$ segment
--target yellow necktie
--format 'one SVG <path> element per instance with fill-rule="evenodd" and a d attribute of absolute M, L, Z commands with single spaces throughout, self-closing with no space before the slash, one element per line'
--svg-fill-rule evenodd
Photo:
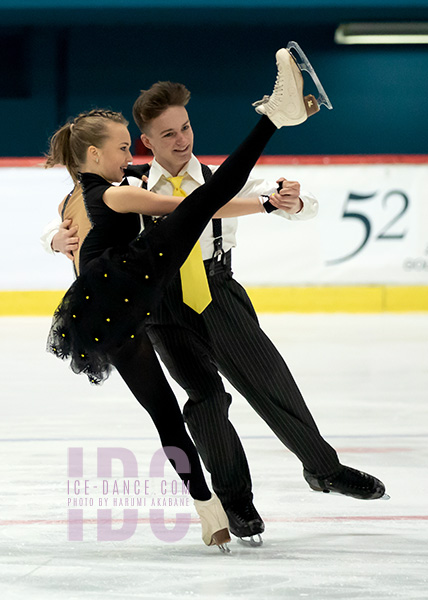
<path fill-rule="evenodd" d="M 194 310 L 199 314 L 209 305 L 212 299 L 202 258 L 202 253 L 200 244 L 198 240 L 180 270 L 183 298 L 183 302 Z M 185 197 L 188 194 L 180 187 L 184 176 L 167 178 L 173 184 L 173 196 Z"/>

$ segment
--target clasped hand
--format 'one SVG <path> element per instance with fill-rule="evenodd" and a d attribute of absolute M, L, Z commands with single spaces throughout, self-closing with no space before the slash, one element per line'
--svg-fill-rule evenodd
<path fill-rule="evenodd" d="M 276 180 L 280 187 L 279 191 L 271 195 L 269 199 L 271 204 L 275 206 L 277 209 L 281 209 L 289 214 L 295 214 L 301 211 L 303 207 L 303 203 L 300 197 L 300 184 L 295 181 L 290 181 L 284 178 Z"/>

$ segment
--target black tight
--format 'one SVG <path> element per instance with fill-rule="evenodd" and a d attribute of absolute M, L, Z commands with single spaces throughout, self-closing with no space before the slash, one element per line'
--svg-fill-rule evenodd
<path fill-rule="evenodd" d="M 155 259 L 162 252 L 162 259 L 157 262 L 158 266 L 152 288 L 153 298 L 159 296 L 183 263 L 214 213 L 239 192 L 245 183 L 254 165 L 276 128 L 267 117 L 262 117 L 251 133 L 239 147 L 219 168 L 208 182 L 191 193 L 168 218 L 147 233 L 141 235 L 149 242 L 150 252 Z M 165 378 L 150 341 L 144 331 L 132 342 L 128 343 L 112 358 L 112 362 L 138 401 L 149 413 L 159 433 L 163 447 L 170 446 L 177 447 L 185 452 L 190 463 L 191 474 L 179 474 L 181 478 L 188 485 L 191 496 L 196 499 L 203 500 L 209 499 L 211 494 L 206 484 L 196 449 L 186 431 L 182 415 L 175 397 Z"/>
<path fill-rule="evenodd" d="M 211 494 L 206 484 L 197 452 L 194 445 L 186 431 L 182 415 L 175 396 L 164 375 L 151 343 L 145 332 L 139 334 L 138 345 L 134 342 L 126 344 L 114 358 L 114 365 L 127 385 L 138 401 L 148 412 L 158 432 L 163 447 L 169 447 L 178 448 L 185 452 L 190 464 L 190 473 L 177 473 L 187 486 L 192 497 L 199 500 L 209 500 Z M 171 463 L 175 469 L 175 464 Z"/>

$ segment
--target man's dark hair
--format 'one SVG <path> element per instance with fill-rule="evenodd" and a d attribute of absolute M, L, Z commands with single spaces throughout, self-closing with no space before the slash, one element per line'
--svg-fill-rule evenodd
<path fill-rule="evenodd" d="M 184 85 L 180 83 L 175 83 L 168 81 L 154 83 L 148 90 L 142 90 L 139 95 L 133 106 L 133 116 L 136 123 L 142 133 L 146 133 L 149 123 L 165 111 L 169 106 L 186 106 L 190 98 L 190 93 Z"/>

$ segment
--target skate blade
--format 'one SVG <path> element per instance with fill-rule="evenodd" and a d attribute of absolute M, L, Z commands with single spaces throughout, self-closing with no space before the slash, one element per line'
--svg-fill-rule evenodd
<path fill-rule="evenodd" d="M 230 548 L 229 548 L 227 543 L 223 543 L 225 544 L 218 545 L 219 551 L 224 554 L 230 554 L 231 552 Z"/>
<path fill-rule="evenodd" d="M 225 528 L 215 532 L 212 536 L 210 545 L 217 545 L 222 552 L 226 553 L 230 553 L 230 550 L 227 545 L 231 540 L 228 528 Z"/>
<path fill-rule="evenodd" d="M 310 491 L 313 492 L 317 493 L 321 492 L 325 494 L 329 494 L 333 496 L 339 496 L 352 498 L 358 500 L 389 500 L 391 497 L 386 493 L 385 493 L 381 496 L 377 498 L 357 498 L 354 496 L 330 490 L 324 490 L 320 488 L 310 488 Z"/>
<path fill-rule="evenodd" d="M 259 547 L 263 545 L 263 540 L 260 534 L 255 535 L 257 536 L 243 537 L 238 537 L 238 541 L 242 544 L 246 546 L 255 547 Z"/>
<path fill-rule="evenodd" d="M 318 98 L 315 98 L 319 106 L 324 105 L 328 109 L 332 111 L 333 107 L 317 75 L 307 57 L 299 45 L 295 41 L 290 41 L 287 46 L 287 48 L 295 61 L 300 71 L 304 71 L 309 74 L 317 89 L 319 94 Z M 290 51 L 294 50 L 294 52 Z"/>

